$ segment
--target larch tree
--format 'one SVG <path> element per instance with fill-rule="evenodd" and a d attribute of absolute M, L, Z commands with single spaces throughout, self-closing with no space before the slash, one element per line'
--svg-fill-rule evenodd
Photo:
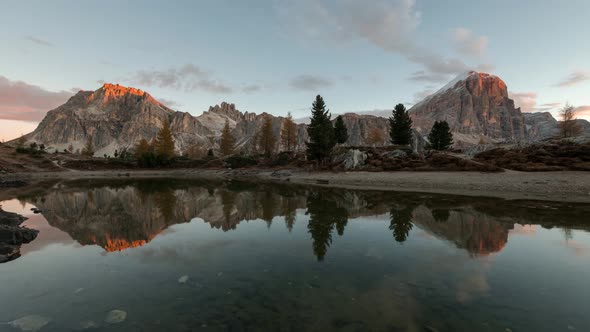
<path fill-rule="evenodd" d="M 347 128 L 343 120 L 342 116 L 338 115 L 335 121 L 334 128 L 334 133 L 336 141 L 336 143 L 340 144 L 344 144 L 348 139 L 348 133 Z"/>
<path fill-rule="evenodd" d="M 162 127 L 157 134 L 154 145 L 154 151 L 157 157 L 167 160 L 171 159 L 175 157 L 175 151 L 174 140 L 171 131 L 169 121 L 166 119 L 164 122 Z"/>
<path fill-rule="evenodd" d="M 95 155 L 94 154 L 93 136 L 89 135 L 86 143 L 84 147 L 81 152 L 82 155 L 91 156 Z"/>
<path fill-rule="evenodd" d="M 264 122 L 261 130 L 259 139 L 260 141 L 259 145 L 263 152 L 266 157 L 270 157 L 275 150 L 276 144 L 276 139 L 274 135 L 272 122 L 272 118 L 269 114 L 264 117 Z"/>
<path fill-rule="evenodd" d="M 384 141 L 384 135 L 382 130 L 378 128 L 374 127 L 369 132 L 367 138 L 367 144 L 373 146 L 382 145 Z"/>
<path fill-rule="evenodd" d="M 312 114 L 311 121 L 307 128 L 309 140 L 306 144 L 307 148 L 306 152 L 308 160 L 316 160 L 322 162 L 330 157 L 332 150 L 336 143 L 333 126 L 331 120 L 330 121 L 331 116 L 322 97 L 318 94 L 312 105 Z"/>
<path fill-rule="evenodd" d="M 137 144 L 135 147 L 135 154 L 138 158 L 145 155 L 150 152 L 150 145 L 146 139 L 144 138 L 142 138 Z"/>
<path fill-rule="evenodd" d="M 289 112 L 287 116 L 283 121 L 283 126 L 281 132 L 281 142 L 286 151 L 291 151 L 296 147 L 297 143 L 297 126 L 293 120 L 291 113 Z"/>
<path fill-rule="evenodd" d="M 576 108 L 568 103 L 561 109 L 559 115 L 561 120 L 559 124 L 560 132 L 561 137 L 565 138 L 577 136 L 581 134 L 581 128 L 577 122 L 575 121 L 576 117 Z"/>
<path fill-rule="evenodd" d="M 430 144 L 431 149 L 440 151 L 447 150 L 452 146 L 453 142 L 453 135 L 447 122 L 445 121 L 435 121 L 435 122 L 428 136 L 429 146 Z"/>
<path fill-rule="evenodd" d="M 235 141 L 235 139 L 231 132 L 231 130 L 229 124 L 229 120 L 226 119 L 226 121 L 223 129 L 222 132 L 220 143 L 220 153 L 222 156 L 226 156 L 230 155 L 234 152 L 236 139 Z"/>
<path fill-rule="evenodd" d="M 392 144 L 401 145 L 409 145 L 411 141 L 412 135 L 412 121 L 410 117 L 408 112 L 403 104 L 397 104 L 392 112 L 392 116 L 389 118 L 390 130 L 390 140 Z"/>

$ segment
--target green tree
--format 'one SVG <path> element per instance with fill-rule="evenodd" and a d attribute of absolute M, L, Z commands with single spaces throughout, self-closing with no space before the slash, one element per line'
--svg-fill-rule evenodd
<path fill-rule="evenodd" d="M 89 135 L 87 140 L 86 144 L 82 150 L 82 155 L 91 156 L 93 156 L 95 151 L 94 152 L 93 139 L 91 135 Z"/>
<path fill-rule="evenodd" d="M 390 130 L 390 140 L 392 144 L 403 145 L 409 145 L 411 141 L 412 133 L 411 126 L 412 128 L 412 121 L 410 117 L 408 112 L 403 104 L 398 104 L 392 112 L 392 116 L 389 118 Z"/>
<path fill-rule="evenodd" d="M 275 149 L 276 143 L 276 139 L 273 132 L 272 119 L 270 115 L 266 115 L 264 118 L 264 122 L 260 133 L 259 140 L 259 144 L 263 152 L 266 157 L 270 157 L 273 153 Z"/>
<path fill-rule="evenodd" d="M 453 143 L 453 135 L 447 122 L 445 121 L 436 121 L 433 126 L 428 136 L 428 140 L 431 148 L 432 149 L 440 151 L 449 149 Z"/>
<path fill-rule="evenodd" d="M 306 153 L 309 160 L 323 161 L 330 157 L 332 150 L 336 143 L 333 126 L 331 120 L 330 121 L 331 116 L 322 97 L 318 94 L 312 105 L 312 112 L 311 123 L 308 125 L 307 130 L 309 138 L 309 142 L 306 143 L 307 149 Z"/>
<path fill-rule="evenodd" d="M 348 132 L 344 122 L 342 116 L 338 115 L 335 121 L 334 127 L 334 131 L 336 142 L 339 144 L 344 144 L 348 139 Z"/>
<path fill-rule="evenodd" d="M 290 112 L 289 112 L 287 116 L 283 121 L 283 127 L 281 131 L 281 142 L 286 151 L 290 151 L 296 146 L 297 142 L 297 127 L 294 121 Z"/>
<path fill-rule="evenodd" d="M 171 131 L 169 121 L 166 119 L 164 122 L 162 127 L 157 134 L 154 145 L 154 151 L 157 157 L 164 160 L 169 160 L 175 157 L 175 151 L 174 140 Z"/>
<path fill-rule="evenodd" d="M 226 119 L 226 121 L 223 129 L 222 132 L 220 144 L 220 152 L 222 156 L 226 156 L 230 155 L 234 152 L 235 146 L 235 139 L 231 133 L 231 130 L 229 126 L 229 120 Z"/>

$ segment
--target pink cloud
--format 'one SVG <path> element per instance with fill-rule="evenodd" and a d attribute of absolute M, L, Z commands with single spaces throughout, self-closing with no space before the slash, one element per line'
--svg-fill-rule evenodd
<path fill-rule="evenodd" d="M 510 98 L 513 99 L 517 107 L 520 107 L 523 112 L 531 112 L 535 111 L 535 109 L 537 102 L 537 93 L 533 92 L 521 92 L 523 93 L 510 92 L 509 95 Z"/>
<path fill-rule="evenodd" d="M 578 70 L 572 73 L 567 77 L 560 82 L 556 84 L 556 86 L 561 87 L 570 87 L 579 84 L 588 80 L 590 80 L 590 72 Z"/>
<path fill-rule="evenodd" d="M 74 94 L 70 91 L 63 91 L 55 92 L 46 90 L 38 86 L 29 84 L 21 81 L 13 81 L 3 76 L 0 76 L 0 119 L 18 120 L 27 121 L 39 121 L 44 117 L 46 112 L 66 102 L 68 98 Z"/>
<path fill-rule="evenodd" d="M 580 106 L 575 108 L 576 115 L 577 117 L 581 117 L 590 118 L 590 105 L 583 105 L 585 106 Z"/>

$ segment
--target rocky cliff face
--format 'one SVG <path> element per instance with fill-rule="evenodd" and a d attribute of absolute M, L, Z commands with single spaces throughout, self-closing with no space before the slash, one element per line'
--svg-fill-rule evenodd
<path fill-rule="evenodd" d="M 513 100 L 508 97 L 507 86 L 500 78 L 492 75 L 471 71 L 455 79 L 434 94 L 428 97 L 410 109 L 410 113 L 416 130 L 424 135 L 428 134 L 434 122 L 444 120 L 448 122 L 453 132 L 456 146 L 477 144 L 482 138 L 487 141 L 500 142 L 513 142 L 522 140 L 526 138 L 524 118 L 519 108 L 515 107 Z"/>
<path fill-rule="evenodd" d="M 529 141 L 538 141 L 552 138 L 559 137 L 560 133 L 560 121 L 556 120 L 549 112 L 538 112 L 534 113 L 523 113 L 526 125 L 527 137 Z M 590 122 L 583 119 L 576 119 L 575 121 L 580 130 L 580 136 L 590 136 Z"/>
<path fill-rule="evenodd" d="M 130 149 L 143 138 L 152 141 L 166 119 L 170 124 L 178 153 L 183 153 L 194 144 L 205 150 L 218 147 L 222 129 L 227 119 L 236 141 L 237 149 L 250 150 L 256 135 L 260 130 L 267 114 L 245 113 L 239 111 L 234 104 L 224 103 L 212 107 L 197 117 L 188 113 L 173 111 L 142 90 L 110 84 L 106 84 L 96 91 L 81 91 L 71 98 L 63 105 L 49 112 L 35 131 L 25 136 L 28 142 L 44 143 L 52 151 L 56 149 L 60 151 L 72 147 L 74 152 L 82 149 L 91 136 L 97 156 L 113 155 L 115 150 Z M 387 144 L 388 128 L 387 119 L 379 117 L 349 113 L 342 116 L 350 134 L 348 145 L 365 145 L 371 129 L 376 128 L 383 133 L 383 144 Z M 297 128 L 298 149 L 304 149 L 308 138 L 305 124 L 299 124 Z M 284 118 L 271 115 L 274 133 L 278 143 Z M 423 146 L 420 135 L 416 135 L 416 149 Z M 277 151 L 283 147 L 277 145 Z"/>

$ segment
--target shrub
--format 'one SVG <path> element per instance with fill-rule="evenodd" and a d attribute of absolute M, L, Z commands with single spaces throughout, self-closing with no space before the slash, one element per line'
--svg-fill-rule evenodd
<path fill-rule="evenodd" d="M 252 157 L 250 156 L 241 156 L 235 155 L 229 157 L 224 160 L 231 168 L 239 168 L 257 165 L 258 161 Z"/>

